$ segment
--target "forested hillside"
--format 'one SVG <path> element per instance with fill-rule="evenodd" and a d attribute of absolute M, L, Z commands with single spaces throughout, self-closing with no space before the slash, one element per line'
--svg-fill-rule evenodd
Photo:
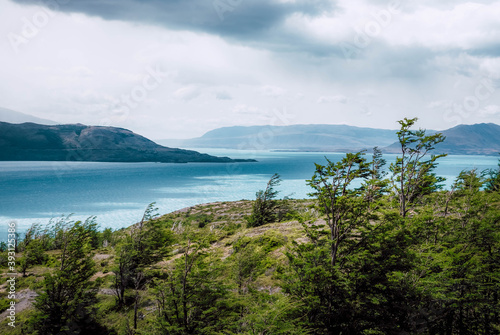
<path fill-rule="evenodd" d="M 128 229 L 100 231 L 94 217 L 80 223 L 64 217 L 45 226 L 35 225 L 17 243 L 17 303 L 16 328 L 8 326 L 7 310 L 1 316 L 0 333 L 5 334 L 402 334 L 499 334 L 500 327 L 500 168 L 486 171 L 469 170 L 461 172 L 450 190 L 441 188 L 442 178 L 433 173 L 442 155 L 432 155 L 445 139 L 441 134 L 428 134 L 415 128 L 416 119 L 403 119 L 395 136 L 401 149 L 395 162 L 387 162 L 377 147 L 370 153 L 349 153 L 339 162 L 325 160 L 311 167 L 311 199 L 293 200 L 279 197 L 280 176 L 274 175 L 253 200 L 200 205 L 158 217 L 153 203 L 147 208 L 141 221 Z M 4 283 L 8 272 L 8 258 L 4 251 L 1 261 Z M 4 284 L 0 308 L 6 310 L 10 301 Z"/>

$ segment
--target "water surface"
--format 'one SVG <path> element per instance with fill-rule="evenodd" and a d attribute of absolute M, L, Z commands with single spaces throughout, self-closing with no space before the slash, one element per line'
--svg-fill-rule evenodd
<path fill-rule="evenodd" d="M 246 151 L 215 149 L 198 149 L 211 154 L 236 158 L 256 158 L 258 163 L 233 163 L 229 164 L 211 163 L 168 164 L 164 163 L 105 163 L 83 162 L 0 162 L 0 239 L 5 239 L 7 222 L 17 221 L 20 232 L 33 223 L 46 223 L 52 218 L 72 214 L 74 219 L 83 219 L 95 215 L 101 227 L 111 227 L 115 229 L 128 226 L 140 220 L 143 212 L 149 203 L 156 202 L 160 213 L 166 213 L 196 204 L 219 201 L 230 201 L 244 199 L 253 199 L 258 190 L 264 188 L 267 181 L 275 172 L 282 176 L 283 182 L 279 188 L 281 196 L 290 195 L 295 198 L 305 198 L 311 190 L 304 181 L 311 177 L 314 171 L 314 162 L 325 163 L 324 156 L 334 161 L 344 157 L 342 153 Z M 476 168 L 480 170 L 497 167 L 498 157 L 484 156 L 448 156 L 440 160 L 437 173 L 447 179 L 446 185 L 450 185 L 461 170 Z M 389 164 L 397 155 L 384 155 Z"/>

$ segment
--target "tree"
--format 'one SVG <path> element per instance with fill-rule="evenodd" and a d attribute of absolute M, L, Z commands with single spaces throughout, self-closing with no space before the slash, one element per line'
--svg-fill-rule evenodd
<path fill-rule="evenodd" d="M 61 247 L 60 264 L 55 273 L 49 273 L 45 275 L 43 288 L 34 304 L 36 311 L 33 321 L 33 327 L 41 334 L 57 334 L 64 332 L 72 334 L 88 332 L 97 327 L 93 318 L 91 308 L 95 301 L 97 287 L 94 282 L 89 281 L 90 277 L 96 272 L 91 251 L 92 234 L 95 229 L 95 223 L 91 221 L 82 222 L 78 221 L 72 225 L 68 223 L 61 224 L 61 232 L 60 239 Z"/>
<path fill-rule="evenodd" d="M 248 227 L 255 227 L 260 226 L 267 223 L 272 222 L 276 219 L 276 209 L 278 208 L 279 204 L 276 198 L 279 192 L 275 190 L 275 187 L 279 185 L 281 181 L 279 174 L 275 173 L 268 182 L 265 190 L 261 190 L 256 193 L 256 199 L 254 202 L 252 209 L 252 213 L 248 219 Z"/>
<path fill-rule="evenodd" d="M 372 162 L 370 164 L 370 176 L 366 183 L 365 190 L 366 188 L 365 196 L 366 200 L 370 202 L 380 198 L 383 194 L 387 192 L 388 181 L 384 179 L 387 174 L 382 168 L 386 165 L 386 161 L 382 155 L 382 151 L 378 147 L 374 147 L 373 150 Z"/>
<path fill-rule="evenodd" d="M 113 270 L 115 277 L 114 287 L 117 298 L 118 305 L 121 307 L 125 305 L 125 292 L 127 288 L 136 288 L 138 275 L 143 271 L 145 267 L 161 259 L 166 254 L 166 249 L 170 243 L 172 231 L 163 230 L 158 220 L 155 220 L 157 208 L 154 207 L 155 203 L 150 203 L 146 209 L 140 222 L 130 228 L 130 231 L 125 233 L 117 245 L 116 250 L 116 255 L 115 266 Z M 144 277 L 144 281 L 149 280 Z"/>
<path fill-rule="evenodd" d="M 405 118 L 397 122 L 402 126 L 397 134 L 401 150 L 402 157 L 397 157 L 396 162 L 390 165 L 390 171 L 393 173 L 392 180 L 395 192 L 398 198 L 400 213 L 405 218 L 409 210 L 408 206 L 424 195 L 428 194 L 440 188 L 440 183 L 445 180 L 431 172 L 437 167 L 436 160 L 447 155 L 446 154 L 432 155 L 429 159 L 425 159 L 428 153 L 434 149 L 436 145 L 444 141 L 445 137 L 440 133 L 426 136 L 425 130 L 420 129 L 416 131 L 410 129 L 416 122 L 418 118 L 409 119 Z"/>
<path fill-rule="evenodd" d="M 290 296 L 292 302 L 298 304 L 292 317 L 301 317 L 299 324 L 309 329 L 313 334 L 385 334 L 416 333 L 413 320 L 419 319 L 419 302 L 422 296 L 415 287 L 411 277 L 407 275 L 414 267 L 414 254 L 411 247 L 414 240 L 401 217 L 396 213 L 388 211 L 381 218 L 373 217 L 367 225 L 362 223 L 339 245 L 339 259 L 333 266 L 330 260 L 330 233 L 320 224 L 309 221 L 302 221 L 307 240 L 301 243 L 293 242 L 293 246 L 287 250 L 288 264 L 281 278 L 283 291 Z"/>
<path fill-rule="evenodd" d="M 41 241 L 34 239 L 36 240 L 31 240 L 29 244 L 25 248 L 23 257 L 19 261 L 20 269 L 24 278 L 26 275 L 26 271 L 33 266 L 43 264 L 48 258 L 44 251 L 42 247 Z"/>
<path fill-rule="evenodd" d="M 138 267 L 137 260 L 137 251 L 133 247 L 132 237 L 126 235 L 123 240 L 118 245 L 116 248 L 116 256 L 115 265 L 113 269 L 115 276 L 114 287 L 116 296 L 117 298 L 118 306 L 121 307 L 125 305 L 125 292 L 126 288 L 131 287 Z"/>
<path fill-rule="evenodd" d="M 340 245 L 349 238 L 354 229 L 358 229 L 360 224 L 367 221 L 366 211 L 367 204 L 362 197 L 358 197 L 361 193 L 361 188 L 352 188 L 354 181 L 358 179 L 365 179 L 370 175 L 369 164 L 363 156 L 365 153 L 360 152 L 356 153 L 349 153 L 340 161 L 335 163 L 327 159 L 328 164 L 324 166 L 316 163 L 316 170 L 312 178 L 306 182 L 317 192 L 309 194 L 316 197 L 327 218 L 327 223 L 330 229 L 330 242 L 331 248 L 330 252 L 331 266 L 335 265 L 338 257 L 338 253 Z"/>
<path fill-rule="evenodd" d="M 100 244 L 102 247 L 106 247 L 109 245 L 114 245 L 113 232 L 114 231 L 110 228 L 107 228 L 103 230 L 100 236 Z"/>
<path fill-rule="evenodd" d="M 428 324 L 429 333 L 440 334 L 497 334 L 500 324 L 500 282 L 499 278 L 500 270 L 500 236 L 498 232 L 500 228 L 498 193 L 481 191 L 484 180 L 477 170 L 461 171 L 454 184 L 455 191 L 450 202 L 450 214 L 446 219 L 446 228 L 440 236 L 440 242 L 430 256 L 431 263 L 427 271 L 428 276 L 425 280 L 427 290 L 434 293 L 434 309 L 438 310 Z"/>
<path fill-rule="evenodd" d="M 154 285 L 157 298 L 158 316 L 155 325 L 156 333 L 163 334 L 213 334 L 220 333 L 224 318 L 232 312 L 225 305 L 228 292 L 227 286 L 223 283 L 217 261 L 210 261 L 210 255 L 203 250 L 208 246 L 205 241 L 193 242 L 189 237 L 182 257 L 176 260 L 174 267 L 170 269 L 163 280 L 156 280 Z"/>

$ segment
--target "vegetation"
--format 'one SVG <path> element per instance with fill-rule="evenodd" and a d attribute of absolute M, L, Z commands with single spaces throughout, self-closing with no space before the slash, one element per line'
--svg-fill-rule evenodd
<path fill-rule="evenodd" d="M 279 214 L 280 208 L 280 201 L 276 199 L 279 192 L 275 188 L 280 184 L 281 180 L 279 174 L 275 173 L 270 179 L 267 184 L 265 190 L 261 190 L 256 193 L 256 199 L 253 205 L 252 214 L 248 218 L 248 227 L 255 227 L 260 226 L 264 224 L 272 222 L 276 220 Z"/>
<path fill-rule="evenodd" d="M 401 145 L 400 156 L 384 171 L 385 159 L 377 148 L 370 161 L 364 152 L 349 153 L 341 160 L 317 164 L 308 183 L 312 189 L 312 199 L 282 201 L 277 199 L 280 176 L 274 175 L 255 200 L 201 205 L 158 217 L 154 204 L 149 205 L 140 222 L 126 229 L 99 231 L 93 217 L 85 222 L 72 222 L 70 217 L 52 222 L 47 227 L 33 226 L 18 245 L 21 270 L 27 276 L 18 278 L 17 289 L 23 293 L 37 292 L 38 296 L 30 308 L 18 312 L 18 328 L 0 324 L 0 333 L 10 334 L 373 334 L 498 334 L 500 330 L 500 188 L 497 170 L 460 172 L 449 191 L 440 188 L 441 178 L 433 173 L 441 155 L 433 155 L 433 150 L 444 138 L 439 134 L 427 136 L 423 130 L 412 131 L 416 119 L 404 119 L 397 135 Z M 8 307 L 6 296 L 1 293 L 0 310 Z"/>
<path fill-rule="evenodd" d="M 97 326 L 92 314 L 92 307 L 95 302 L 96 291 L 98 282 L 88 281 L 95 272 L 95 268 L 91 252 L 92 234 L 96 225 L 91 221 L 82 222 L 78 221 L 72 225 L 62 226 L 60 231 L 61 247 L 59 262 L 55 273 L 47 273 L 44 278 L 43 285 L 34 305 L 36 311 L 28 325 L 28 329 L 34 330 L 39 334 L 57 334 L 61 332 L 81 333 L 93 331 Z"/>

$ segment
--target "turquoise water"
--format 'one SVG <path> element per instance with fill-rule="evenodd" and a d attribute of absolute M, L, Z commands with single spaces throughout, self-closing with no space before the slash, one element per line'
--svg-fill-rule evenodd
<path fill-rule="evenodd" d="M 111 227 L 115 229 L 128 226 L 140 220 L 144 210 L 149 203 L 156 202 L 161 214 L 197 204 L 218 201 L 228 201 L 244 199 L 253 199 L 258 190 L 264 188 L 267 181 L 275 171 L 282 176 L 283 182 L 279 188 L 281 196 L 290 195 L 295 198 L 305 198 L 310 190 L 305 181 L 311 177 L 314 171 L 314 162 L 324 163 L 324 155 L 335 161 L 339 159 L 345 154 L 329 153 L 322 153 L 216 150 L 199 149 L 210 154 L 235 158 L 256 158 L 258 163 L 244 163 L 226 164 L 204 163 L 174 164 L 150 163 L 38 162 L 0 162 L 0 239 L 5 239 L 7 223 L 17 221 L 20 233 L 33 223 L 46 223 L 52 218 L 73 214 L 73 219 L 83 219 L 95 215 L 102 228 Z M 450 185 L 461 170 L 475 168 L 479 170 L 496 167 L 499 158 L 487 156 L 449 156 L 441 159 L 437 173 L 447 179 L 447 185 Z M 395 159 L 396 155 L 384 155 L 389 163 Z"/>

